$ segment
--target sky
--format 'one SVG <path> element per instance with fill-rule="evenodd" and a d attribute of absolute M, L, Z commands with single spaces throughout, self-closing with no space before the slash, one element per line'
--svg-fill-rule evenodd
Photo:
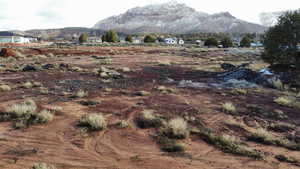
<path fill-rule="evenodd" d="M 169 2 L 171 0 L 91 0 L 0 0 L 0 30 L 18 30 L 41 29 L 51 28 L 74 27 L 93 27 L 97 22 L 110 16 L 117 15 L 125 12 L 130 8 L 152 4 Z M 210 14 L 227 11 L 236 17 L 250 22 L 259 23 L 259 14 L 263 12 L 270 12 L 295 9 L 300 8 L 300 0 L 286 0 L 282 1 L 276 0 L 253 0 L 249 1 L 237 0 L 177 0 L 177 2 L 184 3 L 198 11 L 205 12 Z"/>

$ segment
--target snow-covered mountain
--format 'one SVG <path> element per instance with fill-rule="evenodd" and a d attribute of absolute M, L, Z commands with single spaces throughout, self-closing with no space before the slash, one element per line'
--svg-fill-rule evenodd
<path fill-rule="evenodd" d="M 184 4 L 175 2 L 170 2 L 168 3 L 158 4 L 154 5 L 150 5 L 143 7 L 137 7 L 129 10 L 125 13 L 117 16 L 113 16 L 98 22 L 94 27 L 104 30 L 114 29 L 121 32 L 130 33 L 184 33 L 207 32 L 223 32 L 238 33 L 259 32 L 263 32 L 265 29 L 265 27 L 260 25 L 251 23 L 238 19 L 233 16 L 228 12 L 224 12 L 216 14 L 211 15 L 203 12 L 199 12 L 192 8 Z"/>

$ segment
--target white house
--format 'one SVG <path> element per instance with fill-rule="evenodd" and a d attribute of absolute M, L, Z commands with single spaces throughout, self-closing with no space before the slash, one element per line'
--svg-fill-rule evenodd
<path fill-rule="evenodd" d="M 164 40 L 166 44 L 173 44 L 171 45 L 177 44 L 177 39 L 173 38 L 167 38 Z"/>

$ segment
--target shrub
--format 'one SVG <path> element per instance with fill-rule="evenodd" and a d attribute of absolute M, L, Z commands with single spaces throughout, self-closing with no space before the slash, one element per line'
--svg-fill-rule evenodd
<path fill-rule="evenodd" d="M 36 114 L 37 120 L 36 118 L 37 123 L 45 123 L 49 122 L 53 120 L 54 116 L 51 112 L 47 110 L 43 110 L 42 112 Z"/>
<path fill-rule="evenodd" d="M 117 124 L 118 128 L 128 128 L 130 125 L 127 121 L 123 120 L 119 121 Z"/>
<path fill-rule="evenodd" d="M 133 39 L 131 35 L 127 35 L 129 36 L 126 36 L 125 41 L 128 42 L 132 43 L 133 41 Z"/>
<path fill-rule="evenodd" d="M 73 96 L 73 97 L 78 98 L 86 97 L 88 94 L 88 93 L 82 90 L 80 90 L 76 92 Z"/>
<path fill-rule="evenodd" d="M 177 142 L 177 141 L 164 136 L 165 135 L 159 135 L 159 134 L 155 136 L 155 139 L 158 145 L 159 143 L 161 150 L 166 152 L 173 153 L 178 152 L 176 153 L 180 152 L 184 152 L 185 150 L 185 146 L 182 144 Z"/>
<path fill-rule="evenodd" d="M 245 156 L 257 159 L 262 159 L 265 157 L 259 151 L 252 149 L 241 144 L 239 140 L 232 136 L 224 135 L 216 135 L 209 131 L 202 130 L 199 134 L 206 142 L 211 144 L 222 150 L 223 152 L 228 153 Z"/>
<path fill-rule="evenodd" d="M 20 117 L 29 116 L 30 116 L 37 113 L 36 112 L 37 107 L 34 101 L 26 101 L 26 102 L 19 104 L 15 104 L 7 108 L 6 112 L 13 114 L 11 115 L 18 118 Z"/>
<path fill-rule="evenodd" d="M 223 104 L 222 107 L 225 112 L 232 113 L 236 112 L 236 108 L 232 103 L 228 102 L 227 102 Z"/>
<path fill-rule="evenodd" d="M 288 157 L 284 155 L 276 155 L 275 158 L 280 161 L 282 162 L 293 163 L 299 163 L 299 161 L 293 157 Z"/>
<path fill-rule="evenodd" d="M 291 131 L 295 129 L 295 126 L 287 123 L 272 123 L 268 128 L 271 130 L 278 132 L 286 132 Z"/>
<path fill-rule="evenodd" d="M 240 43 L 240 47 L 250 47 L 251 45 L 251 39 L 249 37 L 245 36 L 245 38 L 244 36 Z"/>
<path fill-rule="evenodd" d="M 279 17 L 277 25 L 270 28 L 264 35 L 263 39 L 265 50 L 262 56 L 262 59 L 269 63 L 273 65 L 279 64 L 291 66 L 289 65 L 293 65 L 295 66 L 300 69 L 300 53 L 299 46 L 297 46 L 300 41 L 300 9 L 295 11 L 290 11 L 286 13 Z"/>
<path fill-rule="evenodd" d="M 23 85 L 24 88 L 28 89 L 33 87 L 34 85 L 30 82 L 25 82 Z"/>
<path fill-rule="evenodd" d="M 180 118 L 177 118 L 170 120 L 165 127 L 165 128 L 162 129 L 163 134 L 168 137 L 171 138 L 179 139 L 183 139 L 187 137 L 189 134 L 188 126 L 186 121 L 184 119 Z"/>
<path fill-rule="evenodd" d="M 221 40 L 221 45 L 224 47 L 222 48 L 226 48 L 233 47 L 233 43 L 230 37 L 226 37 Z"/>
<path fill-rule="evenodd" d="M 156 39 L 156 37 L 152 35 L 146 35 L 144 38 L 144 43 L 155 43 Z"/>
<path fill-rule="evenodd" d="M 80 35 L 79 40 L 80 43 L 84 43 L 88 41 L 88 34 L 86 33 L 84 33 Z"/>
<path fill-rule="evenodd" d="M 7 85 L 0 85 L 0 92 L 3 91 L 3 92 L 6 91 L 11 91 L 11 87 Z"/>
<path fill-rule="evenodd" d="M 138 116 L 136 120 L 137 124 L 140 128 L 145 128 L 160 127 L 162 125 L 162 121 L 158 116 L 154 114 L 152 110 L 145 110 L 141 112 Z"/>
<path fill-rule="evenodd" d="M 44 163 L 37 163 L 33 165 L 32 169 L 55 169 L 55 167 L 51 165 Z"/>
<path fill-rule="evenodd" d="M 105 42 L 110 42 L 114 43 L 119 42 L 119 38 L 117 33 L 113 30 L 109 30 L 104 36 L 103 34 L 102 41 Z"/>
<path fill-rule="evenodd" d="M 107 126 L 106 120 L 105 119 L 103 115 L 101 114 L 89 114 L 84 116 L 80 119 L 79 124 L 81 126 L 87 126 L 89 129 L 94 130 L 102 130 L 106 128 Z"/>
<path fill-rule="evenodd" d="M 209 38 L 205 41 L 204 45 L 210 47 L 217 47 L 219 43 L 218 42 L 215 38 Z"/>

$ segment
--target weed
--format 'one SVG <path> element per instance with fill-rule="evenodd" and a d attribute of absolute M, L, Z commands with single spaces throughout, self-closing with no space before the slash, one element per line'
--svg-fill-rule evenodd
<path fill-rule="evenodd" d="M 223 104 L 222 107 L 222 108 L 225 112 L 232 113 L 236 112 L 236 108 L 232 103 L 228 102 L 227 102 Z"/>
<path fill-rule="evenodd" d="M 93 130 L 102 130 L 106 129 L 107 125 L 105 117 L 101 114 L 90 114 L 83 116 L 79 121 L 79 125 L 82 126 L 86 126 L 90 129 Z"/>
<path fill-rule="evenodd" d="M 186 138 L 189 134 L 188 126 L 186 121 L 184 119 L 180 118 L 177 118 L 170 120 L 162 130 L 161 132 L 166 136 L 170 138 L 181 139 L 182 139 Z"/>
<path fill-rule="evenodd" d="M 7 85 L 0 85 L 0 92 L 11 91 L 11 87 Z"/>
<path fill-rule="evenodd" d="M 162 124 L 162 119 L 155 114 L 154 113 L 152 110 L 145 110 L 141 112 L 136 119 L 137 125 L 141 128 L 145 128 L 160 127 Z"/>

